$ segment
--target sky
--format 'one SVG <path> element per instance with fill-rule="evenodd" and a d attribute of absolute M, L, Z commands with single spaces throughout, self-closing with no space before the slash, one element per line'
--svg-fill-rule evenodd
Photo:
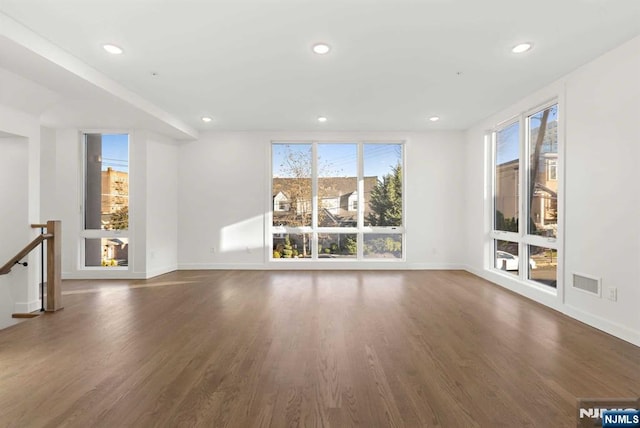
<path fill-rule="evenodd" d="M 110 167 L 115 170 L 128 172 L 129 164 L 129 138 L 128 134 L 102 134 L 102 170 L 105 170 Z"/>
<path fill-rule="evenodd" d="M 497 133 L 496 162 L 499 165 L 513 160 L 519 158 L 520 147 L 519 144 L 519 123 L 517 122 L 502 129 Z M 551 109 L 547 123 L 551 123 L 558 120 L 558 109 L 556 104 Z M 534 129 L 538 127 L 542 116 L 542 111 L 541 111 L 531 116 L 531 125 Z"/>
<path fill-rule="evenodd" d="M 319 177 L 357 177 L 357 143 L 318 143 Z M 374 144 L 364 144 L 364 175 L 381 177 L 391 173 L 393 168 L 401 158 L 401 145 L 396 143 L 383 144 L 378 143 Z M 288 153 L 309 153 L 312 144 L 273 144 L 273 174 L 277 177 L 286 177 L 291 175 L 286 169 L 281 167 Z"/>

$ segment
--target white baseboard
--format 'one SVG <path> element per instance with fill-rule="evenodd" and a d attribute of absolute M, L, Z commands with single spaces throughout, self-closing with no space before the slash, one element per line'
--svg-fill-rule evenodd
<path fill-rule="evenodd" d="M 34 300 L 27 302 L 14 302 L 14 313 L 30 313 L 41 309 L 41 299 L 36 299 L 38 300 Z"/>
<path fill-rule="evenodd" d="M 506 278 L 499 274 L 473 268 L 466 266 L 465 270 L 473 274 L 497 285 L 521 295 L 566 315 L 576 320 L 616 337 L 640 347 L 640 332 L 634 330 L 622 325 L 588 313 L 576 307 L 562 303 L 560 298 L 545 291 L 524 284 L 520 284 L 513 280 Z"/>
<path fill-rule="evenodd" d="M 171 266 L 163 267 L 150 270 L 149 269 L 146 273 L 146 279 L 148 279 L 168 273 L 178 270 L 178 266 L 177 265 L 173 265 Z"/>
<path fill-rule="evenodd" d="M 16 319 L 12 318 L 10 314 L 8 316 L 4 317 L 4 316 L 0 317 L 0 330 L 10 327 L 19 323 L 24 320 Z"/>
<path fill-rule="evenodd" d="M 590 326 L 640 347 L 640 332 L 631 329 L 627 327 L 590 314 L 570 305 L 565 305 L 562 312 L 566 315 Z"/>
<path fill-rule="evenodd" d="M 484 270 L 480 270 L 466 266 L 465 269 L 466 271 L 515 293 L 523 296 L 553 309 L 563 312 L 561 303 L 555 291 L 551 291 L 541 286 L 537 287 L 529 284 L 525 284 L 515 279 L 508 277 L 507 274 L 496 273 Z"/>

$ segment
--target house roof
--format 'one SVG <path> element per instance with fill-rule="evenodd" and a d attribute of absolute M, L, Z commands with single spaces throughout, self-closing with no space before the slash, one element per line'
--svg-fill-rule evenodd
<path fill-rule="evenodd" d="M 349 195 L 357 190 L 357 181 L 356 177 L 322 177 L 318 179 L 318 184 L 320 196 L 325 198 L 330 197 L 337 197 Z M 309 178 L 289 178 L 275 177 L 272 182 L 272 192 L 274 199 L 279 193 L 283 193 L 288 199 L 290 196 L 286 189 L 290 189 L 294 186 L 307 186 L 310 191 L 311 181 Z M 377 176 L 364 177 L 364 189 L 365 197 L 370 193 L 378 181 Z"/>
<path fill-rule="evenodd" d="M 335 206 L 331 207 L 333 212 L 325 206 L 321 206 L 321 221 L 325 226 L 333 224 L 336 225 L 354 224 L 357 220 L 357 212 L 344 208 L 346 203 L 343 198 L 347 198 L 355 192 L 357 187 L 357 177 L 323 177 L 318 179 L 319 192 L 322 199 L 329 200 L 336 198 L 340 199 Z M 308 186 L 306 192 L 310 193 L 311 180 L 298 178 L 284 178 L 278 177 L 273 179 L 273 199 L 281 193 L 288 198 L 290 197 L 285 190 L 290 189 L 295 186 Z M 378 181 L 378 176 L 369 176 L 364 178 L 364 200 L 367 201 L 369 195 Z M 291 215 L 291 212 L 278 211 L 274 211 L 274 221 L 277 217 L 281 222 L 286 223 L 283 219 Z M 365 202 L 365 217 L 369 211 L 369 206 Z"/>

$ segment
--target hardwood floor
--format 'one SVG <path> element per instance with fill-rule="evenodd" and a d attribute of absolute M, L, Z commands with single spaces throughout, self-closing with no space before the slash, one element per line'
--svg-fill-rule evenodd
<path fill-rule="evenodd" d="M 504 290 L 470 274 L 456 271 L 354 272 L 179 271 L 147 281 L 64 281 L 64 311 L 41 316 L 0 331 L 0 427 L 80 427 L 167 426 L 250 427 L 254 426 L 411 427 L 576 426 L 578 397 L 636 397 L 640 395 L 640 349 Z"/>

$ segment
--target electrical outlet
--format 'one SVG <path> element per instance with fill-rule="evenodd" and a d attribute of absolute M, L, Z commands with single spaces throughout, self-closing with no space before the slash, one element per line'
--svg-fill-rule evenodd
<path fill-rule="evenodd" d="M 617 288 L 615 287 L 609 287 L 608 290 L 608 299 L 615 302 L 616 300 L 617 302 Z"/>
<path fill-rule="evenodd" d="M 214 247 L 210 247 L 210 253 L 213 254 L 216 252 L 216 248 Z"/>

